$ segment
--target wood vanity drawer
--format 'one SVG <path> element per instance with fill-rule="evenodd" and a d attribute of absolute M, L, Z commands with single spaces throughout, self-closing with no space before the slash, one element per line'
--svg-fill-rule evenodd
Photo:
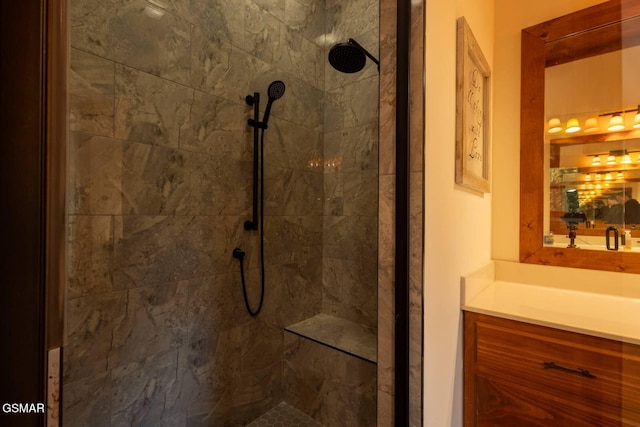
<path fill-rule="evenodd" d="M 624 352 L 623 343 L 526 324 L 518 323 L 515 329 L 512 323 L 498 324 L 494 322 L 481 321 L 476 323 L 477 345 L 477 362 L 479 371 L 507 379 L 525 381 L 547 387 L 554 393 L 562 395 L 574 394 L 616 405 L 626 396 L 632 409 L 640 413 L 640 358 Z"/>
<path fill-rule="evenodd" d="M 549 411 L 553 413 L 553 422 L 546 421 L 539 425 L 631 425 L 640 426 L 640 351 L 638 347 L 620 342 L 473 313 L 465 313 L 465 411 L 473 409 L 475 414 L 500 411 L 510 414 L 510 409 L 518 418 L 522 412 L 522 406 L 544 412 Z M 474 397 L 467 396 L 467 387 L 473 387 Z M 465 425 L 510 425 L 477 423 Z M 574 422 L 560 420 L 568 416 Z M 509 404 L 513 408 L 503 411 Z M 543 418 L 551 416 L 545 413 Z"/>

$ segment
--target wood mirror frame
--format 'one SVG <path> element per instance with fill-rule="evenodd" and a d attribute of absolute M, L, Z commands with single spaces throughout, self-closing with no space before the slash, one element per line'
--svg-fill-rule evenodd
<path fill-rule="evenodd" d="M 544 192 L 544 147 L 545 117 L 544 107 L 545 67 L 556 65 L 605 53 L 640 44 L 640 2 L 636 0 L 611 0 L 522 30 L 521 49 L 521 123 L 520 178 L 520 239 L 519 256 L 520 262 L 549 265 L 635 273 L 640 273 L 640 252 L 609 251 L 547 247 L 543 246 Z M 628 25 L 638 19 L 638 25 Z"/>

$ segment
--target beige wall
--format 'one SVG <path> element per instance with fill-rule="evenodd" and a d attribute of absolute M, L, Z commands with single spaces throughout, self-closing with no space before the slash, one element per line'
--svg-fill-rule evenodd
<path fill-rule="evenodd" d="M 424 418 L 424 426 L 462 426 L 462 355 L 460 301 L 460 277 L 485 265 L 491 259 L 518 260 L 519 171 L 520 29 L 602 2 L 598 0 L 540 0 L 530 3 L 510 0 L 453 0 L 426 2 L 426 111 L 425 178 L 425 245 Z M 454 185 L 455 110 L 456 18 L 465 16 L 492 69 L 492 192 L 482 197 Z"/>
<path fill-rule="evenodd" d="M 460 303 L 460 276 L 483 266 L 490 261 L 491 217 L 492 194 L 478 195 L 455 185 L 454 174 L 455 145 L 456 59 L 456 19 L 464 15 L 492 69 L 494 53 L 493 44 L 494 0 L 426 1 L 426 85 L 425 218 L 424 335 L 424 426 L 457 426 L 462 424 L 462 353 Z"/>
<path fill-rule="evenodd" d="M 492 248 L 492 259 L 518 261 L 519 229 L 519 132 L 520 120 L 519 116 L 520 92 L 520 29 L 584 8 L 601 3 L 601 0 L 538 0 L 534 2 L 515 2 L 511 0 L 495 0 L 495 29 L 494 92 L 493 165 Z"/>

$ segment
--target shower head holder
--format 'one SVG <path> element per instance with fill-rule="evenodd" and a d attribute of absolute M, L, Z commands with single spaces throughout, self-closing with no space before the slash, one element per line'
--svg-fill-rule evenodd
<path fill-rule="evenodd" d="M 248 124 L 254 128 L 263 129 L 263 130 L 268 128 L 268 122 L 270 115 L 270 113 L 273 102 L 279 99 L 284 95 L 286 87 L 283 81 L 276 80 L 269 85 L 267 93 L 268 95 L 268 100 L 263 119 L 262 121 L 258 121 L 258 115 L 252 119 L 248 119 Z M 244 99 L 248 105 L 259 104 L 259 93 L 257 92 L 253 95 L 249 95 Z"/>
<path fill-rule="evenodd" d="M 247 95 L 245 99 L 247 105 L 252 106 L 257 102 L 259 102 L 259 93 L 254 93 L 254 95 Z"/>

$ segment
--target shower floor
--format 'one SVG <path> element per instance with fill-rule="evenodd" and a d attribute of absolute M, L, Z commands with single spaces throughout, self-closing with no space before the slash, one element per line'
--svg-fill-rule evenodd
<path fill-rule="evenodd" d="M 282 402 L 258 418 L 246 426 L 248 427 L 324 427 L 320 423 L 293 407 L 284 402 Z"/>

